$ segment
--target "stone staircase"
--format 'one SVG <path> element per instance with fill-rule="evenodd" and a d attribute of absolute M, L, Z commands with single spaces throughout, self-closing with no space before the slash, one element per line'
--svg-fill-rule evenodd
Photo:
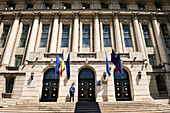
<path fill-rule="evenodd" d="M 164 105 L 155 103 L 147 102 L 134 102 L 130 101 L 132 102 L 104 102 L 99 103 L 100 109 L 102 113 L 170 113 L 170 106 L 168 105 Z"/>
<path fill-rule="evenodd" d="M 76 104 L 74 103 L 67 103 L 69 102 L 65 103 L 67 102 L 63 103 L 57 102 L 58 103 L 54 102 L 43 102 L 39 103 L 27 103 L 16 105 L 12 105 L 7 107 L 1 108 L 0 107 L 0 112 L 7 113 L 57 113 L 55 112 L 62 113 L 74 113 L 75 107 Z"/>

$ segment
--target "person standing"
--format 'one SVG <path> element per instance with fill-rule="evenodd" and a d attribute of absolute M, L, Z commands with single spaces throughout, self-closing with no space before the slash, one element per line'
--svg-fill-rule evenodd
<path fill-rule="evenodd" d="M 74 95 L 75 91 L 74 84 L 73 82 L 72 84 L 69 91 L 70 95 L 70 101 L 71 103 L 71 99 L 73 103 L 74 101 Z"/>

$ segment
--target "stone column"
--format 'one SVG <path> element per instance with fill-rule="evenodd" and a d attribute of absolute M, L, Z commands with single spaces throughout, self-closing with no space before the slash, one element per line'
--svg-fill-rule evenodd
<path fill-rule="evenodd" d="M 13 50 L 14 45 L 16 36 L 18 31 L 19 24 L 19 20 L 21 16 L 21 14 L 19 13 L 14 13 L 15 17 L 15 20 L 14 20 L 11 32 L 9 36 L 8 43 L 7 41 L 6 47 L 4 51 L 4 53 L 2 61 L 2 65 L 9 65 L 9 64 Z"/>
<path fill-rule="evenodd" d="M 93 14 L 94 16 L 94 52 L 100 52 L 100 34 L 99 29 L 100 31 L 99 26 L 99 13 L 95 13 Z"/>
<path fill-rule="evenodd" d="M 78 52 L 78 44 L 79 30 L 79 13 L 77 12 L 78 13 L 74 13 L 74 19 L 73 32 L 73 37 L 72 48 L 72 52 Z"/>
<path fill-rule="evenodd" d="M 53 13 L 54 17 L 54 19 L 53 26 L 51 39 L 50 48 L 49 52 L 52 53 L 56 53 L 57 44 L 58 38 L 58 27 L 59 17 L 59 13 Z"/>
<path fill-rule="evenodd" d="M 144 52 L 144 47 L 142 38 L 139 26 L 138 17 L 137 19 L 138 13 L 132 13 L 132 16 L 134 28 L 135 34 L 137 45 L 138 50 L 139 52 L 143 52 L 144 54 L 145 50 Z"/>
<path fill-rule="evenodd" d="M 40 16 L 40 13 L 36 13 L 32 14 L 34 15 L 34 20 L 31 33 L 28 45 L 27 50 L 26 58 L 24 59 L 28 60 L 29 58 L 30 52 L 34 52 L 34 51 L 36 40 L 38 29 L 39 20 Z"/>
<path fill-rule="evenodd" d="M 122 42 L 120 32 L 119 20 L 118 19 L 119 13 L 113 13 L 114 27 L 115 37 L 116 47 L 116 51 L 119 52 L 123 52 L 122 46 Z"/>
<path fill-rule="evenodd" d="M 159 27 L 157 21 L 157 14 L 151 14 L 151 18 L 152 22 L 155 35 L 158 48 L 161 59 L 162 62 L 164 63 L 168 63 L 168 59 L 166 49 L 164 43 L 162 39 L 164 37 L 161 37 L 161 35 Z"/>

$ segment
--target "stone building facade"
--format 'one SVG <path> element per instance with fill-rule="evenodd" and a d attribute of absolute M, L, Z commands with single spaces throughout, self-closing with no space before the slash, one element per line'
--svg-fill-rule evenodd
<path fill-rule="evenodd" d="M 76 91 L 75 94 L 75 101 L 90 101 L 105 102 L 103 101 L 114 102 L 123 100 L 132 101 L 145 101 L 168 100 L 170 96 L 170 22 L 170 1 L 166 0 L 161 1 L 157 0 L 132 0 L 134 1 L 108 0 L 103 1 L 101 0 L 86 1 L 76 0 L 65 1 L 57 0 L 46 1 L 41 0 L 37 1 L 15 0 L 12 1 L 2 0 L 0 2 L 0 56 L 1 60 L 0 75 L 0 99 L 4 101 L 10 98 L 18 102 L 49 102 L 54 101 L 61 102 L 65 102 L 69 101 L 69 88 L 74 81 Z M 61 59 L 62 50 L 64 53 L 64 61 L 66 62 L 68 54 L 70 52 L 71 74 L 70 80 L 69 78 L 68 80 L 65 69 L 61 78 L 59 74 L 54 79 L 54 72 L 56 57 L 57 53 Z M 111 62 L 111 54 L 112 48 L 116 53 L 120 53 L 124 72 L 123 78 L 115 71 L 115 67 Z M 106 72 L 106 53 L 108 57 L 111 71 L 110 78 Z"/>

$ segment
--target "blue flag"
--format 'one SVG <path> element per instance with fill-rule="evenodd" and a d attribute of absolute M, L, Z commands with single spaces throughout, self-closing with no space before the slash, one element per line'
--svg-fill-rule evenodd
<path fill-rule="evenodd" d="M 106 55 L 106 69 L 109 76 L 111 75 L 109 64 L 107 56 L 107 52 Z"/>
<path fill-rule="evenodd" d="M 111 63 L 112 61 L 113 65 L 116 60 L 115 56 L 116 58 L 115 54 L 116 55 L 113 49 L 112 50 Z"/>
<path fill-rule="evenodd" d="M 122 65 L 120 57 L 120 55 L 119 53 L 117 58 L 119 63 L 119 71 L 121 74 L 123 78 L 123 73 L 124 75 Z"/>
<path fill-rule="evenodd" d="M 61 63 L 59 58 L 57 54 L 56 61 L 55 72 L 54 77 L 55 79 L 57 72 L 58 74 L 59 70 Z"/>
<path fill-rule="evenodd" d="M 70 79 L 70 75 L 71 77 L 70 72 L 70 54 L 69 52 L 68 57 L 66 62 L 66 66 L 67 74 L 68 79 Z"/>

